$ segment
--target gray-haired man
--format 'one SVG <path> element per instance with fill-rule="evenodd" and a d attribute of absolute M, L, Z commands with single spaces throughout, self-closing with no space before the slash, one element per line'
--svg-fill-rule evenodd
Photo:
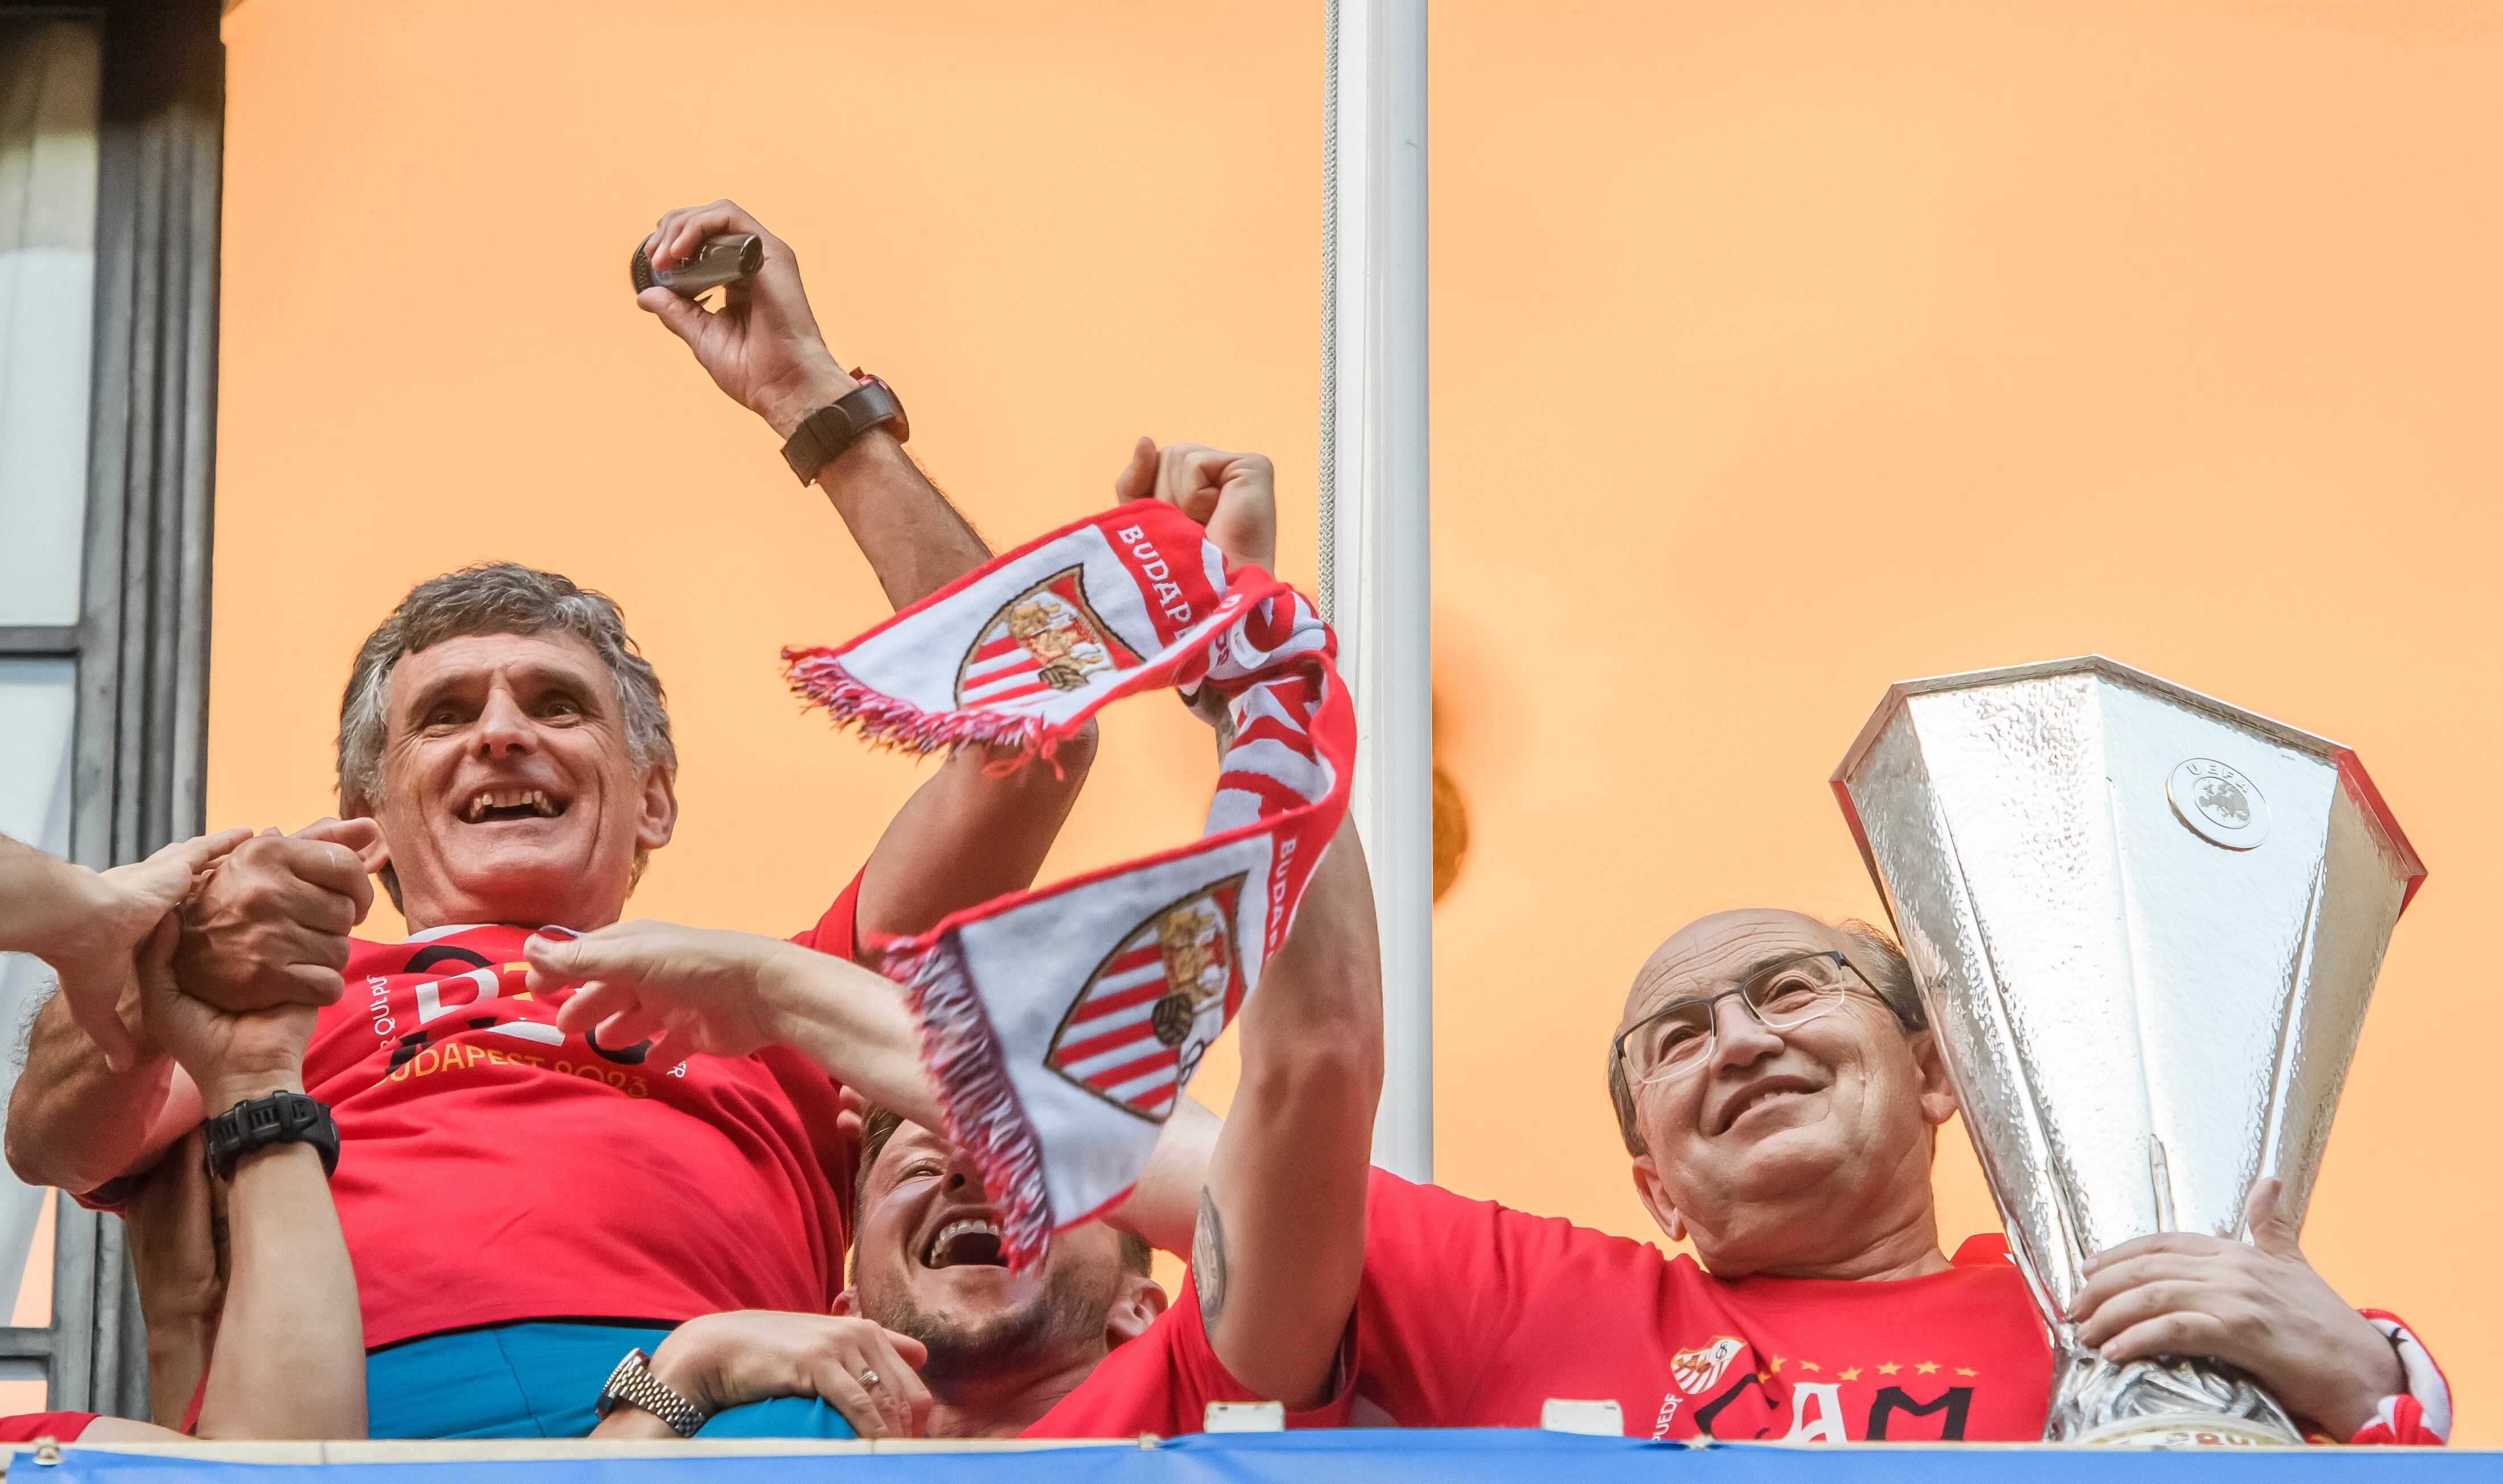
<path fill-rule="evenodd" d="M 307 1092 L 330 1104 L 347 1149 L 333 1187 L 362 1293 L 373 1435 L 564 1435 L 584 1433 L 624 1326 L 651 1336 L 693 1315 L 746 1306 L 825 1310 L 841 1287 L 853 1151 L 832 1080 L 788 1051 L 646 1065 L 644 1049 L 565 1032 L 525 989 L 522 941 L 533 931 L 596 928 L 617 920 L 648 855 L 672 836 L 677 762 L 660 685 L 609 600 L 550 572 L 492 563 L 421 583 L 360 648 L 342 702 L 338 768 L 342 820 L 240 844 L 188 907 L 179 969 L 188 992 L 235 1010 L 292 1001 L 326 1005 L 302 1068 Z M 990 777 L 970 754 L 940 769 L 897 817 L 858 878 L 800 941 L 847 961 L 859 930 L 911 933 L 952 910 L 1029 884 L 1073 800 L 1088 760 L 1063 750 L 1060 766 Z M 41 1015 L 7 1124 L 9 1160 L 21 1176 L 113 1202 L 120 1178 L 145 1168 L 203 1115 L 197 1092 L 163 1054 L 146 1049 L 117 1070 L 57 1002 Z M 785 436 L 863 384 L 841 371 L 813 324 L 791 252 L 734 205 L 719 203 L 664 217 L 651 242 L 662 267 L 716 231 L 763 235 L 766 264 L 714 314 L 654 289 L 643 304 L 688 343 L 719 386 Z M 914 602 L 989 555 L 881 423 L 840 448 L 815 472 L 895 604 Z M 347 937 L 370 901 L 369 872 L 382 874 L 413 935 L 397 945 Z"/>

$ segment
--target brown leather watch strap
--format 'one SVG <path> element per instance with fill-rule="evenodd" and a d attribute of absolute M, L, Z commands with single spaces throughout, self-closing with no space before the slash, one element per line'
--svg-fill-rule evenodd
<path fill-rule="evenodd" d="M 909 421 L 899 398 L 882 379 L 854 372 L 862 381 L 851 392 L 813 413 L 799 425 L 783 448 L 783 456 L 804 486 L 813 481 L 821 469 L 871 429 L 888 423 L 899 442 L 909 439 Z"/>

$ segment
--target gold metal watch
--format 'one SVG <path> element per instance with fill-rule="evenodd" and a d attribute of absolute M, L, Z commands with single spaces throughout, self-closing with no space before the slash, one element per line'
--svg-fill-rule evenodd
<path fill-rule="evenodd" d="M 649 1373 L 649 1357 L 641 1348 L 633 1349 L 619 1362 L 605 1383 L 595 1410 L 603 1420 L 618 1403 L 634 1405 L 659 1418 L 683 1438 L 695 1438 L 710 1415 Z"/>

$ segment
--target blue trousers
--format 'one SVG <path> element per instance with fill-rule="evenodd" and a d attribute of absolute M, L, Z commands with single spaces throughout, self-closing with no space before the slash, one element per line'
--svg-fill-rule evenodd
<path fill-rule="evenodd" d="M 609 1373 L 629 1349 L 656 1350 L 669 1330 L 583 1323 L 527 1322 L 415 1339 L 369 1354 L 367 1364 L 368 1433 L 374 1438 L 581 1437 L 597 1425 L 596 1400 Z M 700 1436 L 849 1438 L 857 1433 L 836 1409 L 813 1398 L 787 1398 L 729 1409 L 708 1420 Z"/>

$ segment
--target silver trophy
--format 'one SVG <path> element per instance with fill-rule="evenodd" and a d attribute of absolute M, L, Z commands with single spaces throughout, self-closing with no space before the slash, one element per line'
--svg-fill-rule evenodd
<path fill-rule="evenodd" d="M 2388 936 L 2425 871 L 2351 750 L 2095 656 L 1895 685 L 1834 773 L 1833 785 L 1907 953 L 2015 1255 L 2052 1332 L 2055 1366 L 2046 1440 L 2148 1444 L 2300 1442 L 2286 1411 L 2245 1374 L 2213 1363 L 2172 1358 L 2114 1366 L 2077 1344 L 2064 1314 L 2081 1287 L 2084 1257 L 2140 1235 L 2185 1230 L 2243 1238 L 2246 1193 L 2263 1175 L 2281 1179 L 2285 1214 L 2300 1224 Z"/>

